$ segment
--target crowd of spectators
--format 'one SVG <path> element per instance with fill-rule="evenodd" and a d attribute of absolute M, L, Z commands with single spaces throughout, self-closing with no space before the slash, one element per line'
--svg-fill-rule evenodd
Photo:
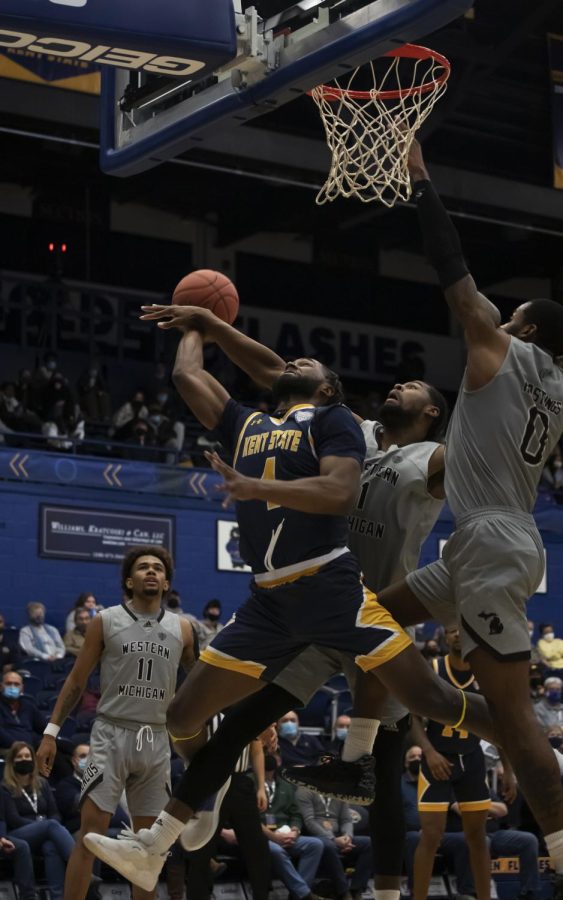
<path fill-rule="evenodd" d="M 0 702 L 0 861 L 11 861 L 10 873 L 23 900 L 37 900 L 35 873 L 48 881 L 53 899 L 62 898 L 64 872 L 79 826 L 80 784 L 89 753 L 89 733 L 99 696 L 99 683 L 94 675 L 59 739 L 60 751 L 49 783 L 38 775 L 34 754 L 59 688 L 80 649 L 90 623 L 102 608 L 91 592 L 81 593 L 67 616 L 64 636 L 46 620 L 45 606 L 37 601 L 27 606 L 28 623 L 19 630 L 7 629 L 0 615 L 0 649 L 3 665 Z M 317 764 L 327 752 L 339 755 L 350 726 L 350 709 L 338 705 L 338 715 L 327 718 L 316 727 L 303 727 L 298 712 L 289 710 L 261 736 L 264 773 L 262 783 L 256 774 L 251 799 L 266 854 L 268 868 L 259 867 L 261 880 L 279 879 L 296 900 L 330 897 L 334 900 L 360 900 L 374 871 L 367 811 L 291 785 L 281 777 L 281 766 Z M 502 768 L 494 748 L 489 748 L 492 807 L 487 831 L 492 856 L 519 856 L 521 895 L 533 900 L 539 894 L 538 855 L 544 851 L 541 834 L 522 798 L 508 805 L 502 794 Z M 196 884 L 209 885 L 225 865 L 213 859 L 213 854 L 224 852 L 228 858 L 244 850 L 249 810 L 238 816 L 250 790 L 241 782 L 211 851 L 192 858 L 178 846 L 169 861 L 169 898 L 181 900 L 187 864 L 194 900 L 207 891 Z M 529 678 L 537 715 L 554 747 L 563 746 L 563 674 L 554 627 L 547 623 L 538 627 Z M 458 808 L 452 803 L 439 853 L 457 877 L 458 895 L 475 896 L 467 847 Z M 412 883 L 412 865 L 420 831 L 415 789 L 423 751 L 414 743 L 406 752 L 402 785 L 404 811 L 407 823 L 406 876 Z M 199 619 L 184 609 L 179 592 L 171 588 L 166 597 L 166 609 L 189 618 L 203 647 L 221 627 L 222 604 L 216 597 L 206 602 Z M 447 652 L 441 627 L 432 636 L 418 645 L 428 660 Z M 110 823 L 114 834 L 129 819 L 125 799 Z M 534 622 L 529 622 L 530 635 L 536 636 Z M 93 883 L 90 897 L 98 896 Z"/>
<path fill-rule="evenodd" d="M 4 381 L 0 386 L 0 440 L 15 446 L 40 446 L 60 452 L 78 451 L 174 464 L 189 459 L 187 448 L 185 455 L 187 411 L 172 388 L 167 368 L 161 363 L 147 379 L 147 387 L 135 390 L 128 401 L 118 406 L 114 404 L 102 362 L 93 360 L 74 382 L 65 373 L 56 353 L 47 352 L 34 372 L 28 368 L 21 369 L 17 379 Z"/>

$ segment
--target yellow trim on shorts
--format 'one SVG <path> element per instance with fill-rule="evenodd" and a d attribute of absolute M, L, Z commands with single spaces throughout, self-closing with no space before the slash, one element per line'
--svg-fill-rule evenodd
<path fill-rule="evenodd" d="M 418 811 L 422 813 L 443 813 L 448 811 L 449 807 L 449 802 L 418 802 Z"/>
<path fill-rule="evenodd" d="M 240 660 L 210 647 L 207 647 L 200 655 L 199 660 L 213 666 L 246 675 L 254 678 L 259 679 L 263 673 L 266 667 L 263 665 L 250 660 Z"/>
<path fill-rule="evenodd" d="M 458 805 L 461 812 L 470 812 L 485 811 L 491 809 L 491 802 L 490 798 L 485 800 L 473 801 L 469 801 L 459 802 Z"/>
<path fill-rule="evenodd" d="M 268 589 L 294 582 L 305 576 L 311 576 L 317 574 L 327 563 L 322 563 L 324 564 L 314 566 L 307 569 L 303 569 L 298 572 L 265 582 L 263 581 L 257 582 L 258 587 L 261 588 Z"/>
<path fill-rule="evenodd" d="M 394 632 L 391 636 L 369 654 L 355 656 L 355 662 L 362 671 L 368 672 L 391 660 L 412 645 L 412 641 L 406 633 L 387 610 L 378 602 L 377 595 L 365 587 L 363 589 L 364 599 L 357 616 L 356 623 L 357 627 L 372 628 L 385 628 Z"/>

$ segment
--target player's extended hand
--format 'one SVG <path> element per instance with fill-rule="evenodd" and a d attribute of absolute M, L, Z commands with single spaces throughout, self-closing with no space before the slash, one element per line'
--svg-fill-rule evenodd
<path fill-rule="evenodd" d="M 432 775 L 437 780 L 445 781 L 450 778 L 453 765 L 443 756 L 435 750 L 425 752 L 426 761 Z"/>
<path fill-rule="evenodd" d="M 37 763 L 40 774 L 45 777 L 49 777 L 53 766 L 57 751 L 56 740 L 50 735 L 44 735 L 36 754 Z"/>
<path fill-rule="evenodd" d="M 407 164 L 409 173 L 413 182 L 428 179 L 429 175 L 424 160 L 420 143 L 416 138 L 413 138 L 409 148 L 408 160 Z"/>
<path fill-rule="evenodd" d="M 188 330 L 196 330 L 200 332 L 205 340 L 211 340 L 213 329 L 221 320 L 209 310 L 202 307 L 176 304 L 166 305 L 153 304 L 141 306 L 143 313 L 140 317 L 141 320 L 156 321 L 159 328 L 164 329 L 176 328 L 183 331 Z"/>
<path fill-rule="evenodd" d="M 223 479 L 223 483 L 219 486 L 219 490 L 223 490 L 226 495 L 222 505 L 226 507 L 234 500 L 242 501 L 254 499 L 256 495 L 256 483 L 258 479 L 252 478 L 242 475 L 223 461 L 215 451 L 212 452 L 206 451 L 204 455 L 212 467 Z"/>

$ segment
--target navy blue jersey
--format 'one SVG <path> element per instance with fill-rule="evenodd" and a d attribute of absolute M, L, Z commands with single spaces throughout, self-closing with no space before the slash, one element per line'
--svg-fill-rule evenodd
<path fill-rule="evenodd" d="M 447 726 L 429 719 L 427 726 L 427 736 L 434 748 L 442 754 L 450 754 L 463 755 L 473 751 L 480 746 L 480 738 L 462 728 L 453 730 L 451 726 Z M 435 670 L 439 676 L 457 688 L 462 689 L 467 693 L 478 693 L 474 676 L 470 671 L 453 669 L 451 665 L 450 658 L 446 657 L 431 661 Z"/>
<path fill-rule="evenodd" d="M 232 463 L 235 469 L 246 476 L 287 481 L 318 476 L 320 472 L 320 460 L 326 456 L 349 457 L 362 466 L 366 450 L 364 437 L 351 412 L 342 405 L 318 407 L 308 404 L 295 405 L 279 418 L 246 407 L 229 399 L 218 427 L 219 438 L 232 457 Z M 324 564 L 345 550 L 348 532 L 347 517 L 306 513 L 262 501 L 253 500 L 236 503 L 237 515 L 240 528 L 240 554 L 256 575 L 265 573 L 291 579 L 310 570 L 305 563 Z"/>

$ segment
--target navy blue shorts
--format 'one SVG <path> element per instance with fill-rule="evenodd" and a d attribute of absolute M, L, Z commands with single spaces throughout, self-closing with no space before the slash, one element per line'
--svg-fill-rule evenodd
<path fill-rule="evenodd" d="M 254 583 L 251 596 L 240 608 L 233 618 L 202 653 L 200 659 L 206 663 L 268 681 L 272 680 L 310 644 L 354 654 L 356 663 L 364 672 L 373 669 L 395 657 L 412 643 L 409 637 L 377 600 L 376 596 L 363 585 L 359 566 L 353 554 L 345 554 L 314 572 L 287 583 L 270 588 L 260 587 Z"/>
<path fill-rule="evenodd" d="M 481 811 L 490 809 L 490 793 L 486 778 L 485 758 L 482 749 L 478 747 L 468 754 L 441 754 L 453 765 L 450 778 L 445 781 L 434 779 L 424 758 L 420 770 L 418 784 L 418 812 L 446 812 L 454 798 L 458 803 L 461 812 Z"/>

